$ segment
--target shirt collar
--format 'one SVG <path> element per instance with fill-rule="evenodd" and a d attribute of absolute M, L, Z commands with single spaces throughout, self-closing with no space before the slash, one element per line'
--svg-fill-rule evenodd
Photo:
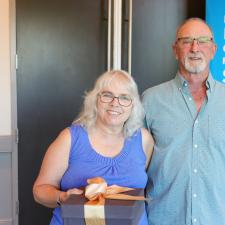
<path fill-rule="evenodd" d="M 213 78 L 211 72 L 210 72 L 208 77 L 206 81 L 206 82 L 207 91 L 208 89 L 211 94 L 214 90 L 216 82 Z"/>
<path fill-rule="evenodd" d="M 189 91 L 188 87 L 188 83 L 184 78 L 178 71 L 175 78 L 175 82 L 177 86 L 180 91 L 182 90 L 183 92 L 188 93 Z"/>
<path fill-rule="evenodd" d="M 186 90 L 188 86 L 188 81 L 186 81 L 182 75 L 178 72 L 177 73 L 175 79 L 176 84 L 179 90 Z M 211 72 L 210 72 L 208 77 L 206 81 L 207 92 L 208 90 L 211 94 L 214 90 L 215 84 L 216 83 L 212 76 Z"/>

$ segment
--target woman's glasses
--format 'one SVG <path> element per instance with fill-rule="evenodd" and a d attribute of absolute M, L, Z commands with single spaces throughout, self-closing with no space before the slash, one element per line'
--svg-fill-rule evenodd
<path fill-rule="evenodd" d="M 119 104 L 122 106 L 126 107 L 130 106 L 132 102 L 132 98 L 128 95 L 124 94 L 119 95 L 118 97 L 114 96 L 111 92 L 102 92 L 97 95 L 101 98 L 99 99 L 104 103 L 110 103 L 114 101 L 114 99 L 117 99 Z"/>

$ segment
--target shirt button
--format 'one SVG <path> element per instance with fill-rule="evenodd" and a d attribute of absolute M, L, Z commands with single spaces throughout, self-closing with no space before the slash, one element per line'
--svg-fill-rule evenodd
<path fill-rule="evenodd" d="M 194 217 L 193 222 L 195 222 L 196 224 L 197 220 L 196 217 L 195 219 Z"/>
<path fill-rule="evenodd" d="M 186 87 L 189 85 L 185 82 L 184 85 Z"/>
<path fill-rule="evenodd" d="M 193 194 L 193 197 L 196 198 L 197 196 L 197 194 Z"/>
<path fill-rule="evenodd" d="M 195 143 L 194 148 L 197 148 L 199 146 L 196 144 Z"/>
<path fill-rule="evenodd" d="M 195 174 L 196 173 L 199 171 L 196 169 L 193 170 Z"/>
<path fill-rule="evenodd" d="M 198 124 L 198 120 L 197 121 L 196 119 L 195 124 Z"/>
<path fill-rule="evenodd" d="M 191 99 L 193 98 L 189 97 L 189 101 L 193 100 Z"/>

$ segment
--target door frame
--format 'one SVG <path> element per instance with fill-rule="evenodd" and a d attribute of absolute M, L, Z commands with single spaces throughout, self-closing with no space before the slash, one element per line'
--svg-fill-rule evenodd
<path fill-rule="evenodd" d="M 11 80 L 11 129 L 13 134 L 12 135 L 12 170 L 12 202 L 13 210 L 12 208 L 13 220 L 13 225 L 18 225 L 19 218 L 19 209 L 18 188 L 18 143 L 19 137 L 17 125 L 17 90 L 16 73 L 18 62 L 17 63 L 16 42 L 16 0 L 9 0 L 10 22 L 10 38 L 11 36 L 10 43 L 11 48 L 10 53 L 10 60 L 11 64 L 10 68 Z"/>
<path fill-rule="evenodd" d="M 9 0 L 9 23 L 10 41 L 9 39 L 10 47 L 10 70 L 11 92 L 11 133 L 10 140 L 8 144 L 9 148 L 11 149 L 12 177 L 12 212 L 12 225 L 18 225 L 19 210 L 18 189 L 18 140 L 17 117 L 17 91 L 16 72 L 17 66 L 16 43 L 16 0 Z"/>

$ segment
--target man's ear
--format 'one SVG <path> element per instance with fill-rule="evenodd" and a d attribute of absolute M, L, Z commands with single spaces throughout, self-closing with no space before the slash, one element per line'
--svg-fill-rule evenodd
<path fill-rule="evenodd" d="M 217 45 L 214 43 L 212 47 L 212 52 L 211 59 L 213 59 L 216 53 L 217 49 Z"/>
<path fill-rule="evenodd" d="M 173 43 L 172 48 L 175 58 L 178 59 L 177 52 L 177 47 L 176 43 Z"/>

